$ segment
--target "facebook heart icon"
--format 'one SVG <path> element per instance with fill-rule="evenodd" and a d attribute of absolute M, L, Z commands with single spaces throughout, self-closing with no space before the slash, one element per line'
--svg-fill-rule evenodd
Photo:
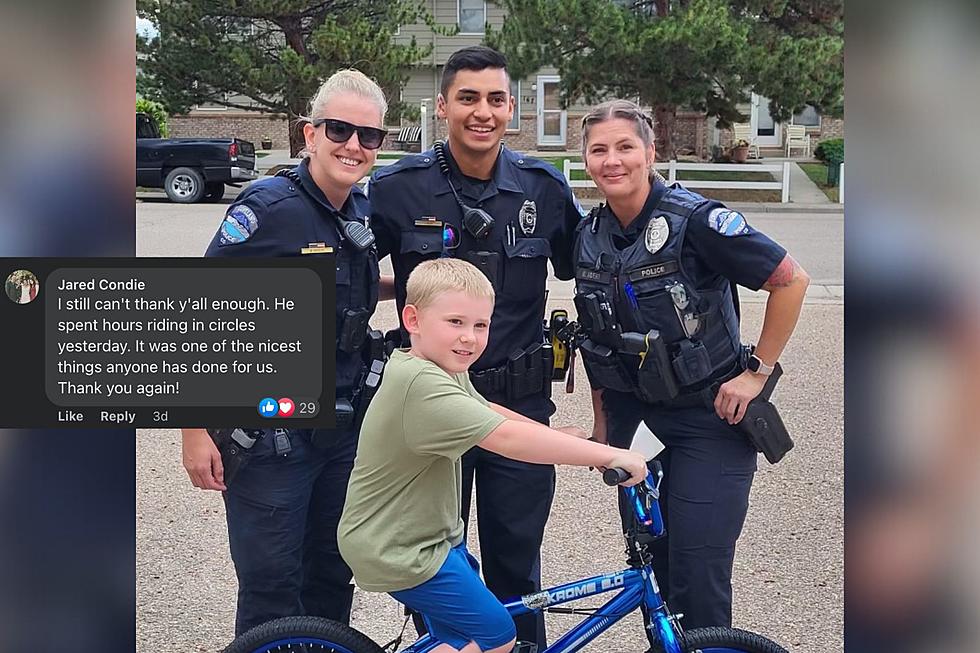
<path fill-rule="evenodd" d="M 280 398 L 278 401 L 278 406 L 279 416 L 284 417 L 290 417 L 294 413 L 295 405 L 293 401 L 289 398 Z"/>

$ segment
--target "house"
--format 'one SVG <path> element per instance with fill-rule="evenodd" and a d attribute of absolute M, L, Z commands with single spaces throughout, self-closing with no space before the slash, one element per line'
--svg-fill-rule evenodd
<path fill-rule="evenodd" d="M 402 26 L 395 35 L 395 41 L 408 44 L 413 36 L 417 42 L 433 46 L 428 61 L 413 68 L 400 97 L 401 101 L 418 106 L 424 101 L 428 108 L 429 134 L 436 139 L 445 137 L 445 124 L 435 118 L 435 100 L 438 94 L 443 65 L 455 50 L 483 42 L 486 24 L 500 29 L 505 19 L 505 9 L 487 0 L 425 0 L 426 7 L 440 25 L 459 26 L 459 32 L 451 36 L 437 34 L 424 23 Z M 522 79 L 512 80 L 512 93 L 516 99 L 514 116 L 505 136 L 506 145 L 520 151 L 579 151 L 581 139 L 580 122 L 589 106 L 580 102 L 563 109 L 559 106 L 559 75 L 557 69 L 545 68 Z M 225 136 L 231 134 L 251 141 L 259 147 L 264 139 L 271 139 L 274 148 L 288 148 L 287 124 L 284 119 L 216 105 L 197 106 L 188 115 L 171 117 L 170 128 L 174 135 Z M 731 143 L 731 131 L 718 129 L 714 120 L 699 112 L 678 110 L 675 126 L 675 144 L 679 153 L 709 158 L 714 146 L 725 148 Z M 768 112 L 768 99 L 753 95 L 751 103 L 741 106 L 740 110 L 747 115 L 763 155 L 782 155 L 785 126 L 772 121 Z M 792 118 L 791 124 L 805 124 L 814 146 L 821 140 L 843 135 L 843 120 L 821 117 L 811 108 Z M 389 125 L 393 130 L 412 123 L 403 120 L 403 125 Z M 395 137 L 391 135 L 384 148 L 390 148 Z M 248 98 L 237 98 L 245 104 Z"/>

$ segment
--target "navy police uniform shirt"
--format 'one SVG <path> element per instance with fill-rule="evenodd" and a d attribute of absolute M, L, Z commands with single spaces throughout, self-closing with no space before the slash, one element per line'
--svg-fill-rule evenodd
<path fill-rule="evenodd" d="M 759 290 L 786 255 L 786 250 L 767 236 L 751 227 L 741 213 L 729 209 L 720 202 L 707 199 L 689 218 L 681 257 L 684 268 L 692 278 L 698 281 L 698 287 L 705 287 L 700 281 L 709 279 L 713 275 L 719 275 L 733 283 L 754 290 Z M 602 210 L 608 213 L 611 220 L 615 243 L 623 249 L 640 238 L 668 188 L 658 181 L 654 184 L 639 216 L 623 229 L 607 204 Z M 737 294 L 733 293 L 733 298 L 737 303 Z"/>
<path fill-rule="evenodd" d="M 572 247 L 576 227 L 583 215 L 563 175 L 548 163 L 518 154 L 502 146 L 490 180 L 482 181 L 463 177 L 445 149 L 453 174 L 453 181 L 463 203 L 486 210 L 494 219 L 494 225 L 488 237 L 478 240 L 461 228 L 462 214 L 433 150 L 406 157 L 375 172 L 368 187 L 372 206 L 372 226 L 376 235 L 380 258 L 391 255 L 396 281 L 396 297 L 399 314 L 405 303 L 405 287 L 409 273 L 422 261 L 444 255 L 465 259 L 466 251 L 488 251 L 499 255 L 495 288 L 496 300 L 487 349 L 471 369 L 479 371 L 504 365 L 509 354 L 541 341 L 549 258 L 559 279 L 573 279 Z M 457 249 L 443 248 L 443 222 L 462 236 Z"/>
<path fill-rule="evenodd" d="M 324 256 L 329 249 L 336 255 L 336 313 L 338 329 L 345 309 L 363 307 L 373 312 L 377 304 L 378 276 L 377 255 L 373 248 L 361 253 L 343 242 L 335 216 L 366 223 L 371 209 L 366 196 L 356 185 L 339 211 L 333 207 L 314 181 L 309 171 L 308 162 L 304 161 L 293 170 L 299 175 L 300 185 L 288 177 L 278 176 L 259 180 L 247 187 L 229 207 L 222 223 L 207 249 L 206 256 L 237 257 Z M 357 380 L 363 364 L 359 353 L 345 353 L 338 350 L 336 354 L 337 376 L 336 380 L 337 396 L 347 396 Z"/>

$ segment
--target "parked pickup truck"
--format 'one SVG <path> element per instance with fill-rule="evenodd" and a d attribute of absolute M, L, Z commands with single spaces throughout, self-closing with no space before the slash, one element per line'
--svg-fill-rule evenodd
<path fill-rule="evenodd" d="M 136 113 L 137 141 L 137 186 L 153 188 L 163 188 L 171 201 L 180 203 L 217 202 L 223 197 L 226 184 L 236 185 L 256 179 L 258 175 L 255 169 L 255 151 L 252 142 L 232 138 L 220 139 L 187 138 L 175 139 L 162 139 L 156 125 L 146 114 Z"/>

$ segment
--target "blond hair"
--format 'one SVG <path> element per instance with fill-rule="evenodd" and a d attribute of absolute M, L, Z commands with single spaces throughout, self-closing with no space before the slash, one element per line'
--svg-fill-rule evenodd
<path fill-rule="evenodd" d="M 419 310 L 433 303 L 438 295 L 445 292 L 460 291 L 472 297 L 495 299 L 495 294 L 489 279 L 477 268 L 464 260 L 449 258 L 440 258 L 423 262 L 414 269 L 409 276 L 406 289 L 406 303 L 414 305 Z"/>
<path fill-rule="evenodd" d="M 384 92 L 376 82 L 363 73 L 352 68 L 337 71 L 322 84 L 310 104 L 310 115 L 302 119 L 307 121 L 321 117 L 329 101 L 338 94 L 349 93 L 356 95 L 372 102 L 378 109 L 380 116 L 380 126 L 384 125 L 384 119 L 388 106 Z"/>
<path fill-rule="evenodd" d="M 360 71 L 351 68 L 340 70 L 331 75 L 320 87 L 310 104 L 309 116 L 300 116 L 296 123 L 298 129 L 303 125 L 323 116 L 327 104 L 337 95 L 347 93 L 353 94 L 371 102 L 378 108 L 380 120 L 378 126 L 383 128 L 388 104 L 383 91 L 376 82 Z M 297 155 L 301 158 L 307 158 L 312 154 L 304 147 Z"/>

